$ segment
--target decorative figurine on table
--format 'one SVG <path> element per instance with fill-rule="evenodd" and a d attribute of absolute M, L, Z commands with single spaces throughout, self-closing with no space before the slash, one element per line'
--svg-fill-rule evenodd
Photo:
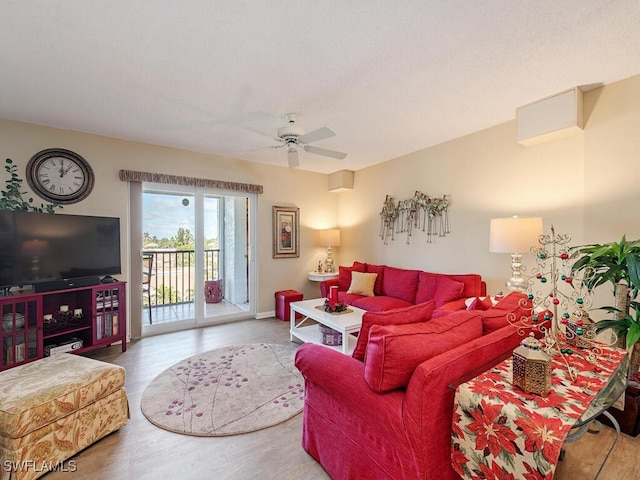
<path fill-rule="evenodd" d="M 322 262 L 320 261 L 319 260 L 316 272 L 319 273 L 323 273 Z"/>
<path fill-rule="evenodd" d="M 347 310 L 347 306 L 343 303 L 338 300 L 338 286 L 331 286 L 329 289 L 329 296 L 325 299 L 324 306 L 324 311 L 331 313 L 338 313 L 343 312 Z"/>

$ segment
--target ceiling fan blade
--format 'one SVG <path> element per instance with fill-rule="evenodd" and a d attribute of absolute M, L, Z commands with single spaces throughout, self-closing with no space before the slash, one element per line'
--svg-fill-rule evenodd
<path fill-rule="evenodd" d="M 287 154 L 288 162 L 290 168 L 295 168 L 299 166 L 299 155 L 297 150 L 295 149 L 290 149 Z"/>
<path fill-rule="evenodd" d="M 305 151 L 316 154 L 333 158 L 341 160 L 345 158 L 348 154 L 340 152 L 309 145 L 306 145 L 303 147 Z"/>
<path fill-rule="evenodd" d="M 261 131 L 252 127 L 248 126 L 244 126 L 241 128 L 243 128 L 257 134 L 271 139 L 278 142 L 282 143 L 282 139 Z"/>
<path fill-rule="evenodd" d="M 323 127 L 304 134 L 298 137 L 298 142 L 301 143 L 306 144 L 332 137 L 336 135 L 332 130 L 326 127 Z"/>

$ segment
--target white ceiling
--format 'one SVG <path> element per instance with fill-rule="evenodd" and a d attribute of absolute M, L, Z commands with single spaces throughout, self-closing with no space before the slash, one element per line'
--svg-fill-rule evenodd
<path fill-rule="evenodd" d="M 299 113 L 299 126 L 308 131 L 327 125 L 337 135 L 313 145 L 348 153 L 343 161 L 302 152 L 300 169 L 328 173 L 343 169 L 356 170 L 513 119 L 517 107 L 576 86 L 588 88 L 640 74 L 640 0 L 302 0 L 3 0 L 0 4 L 0 118 L 14 120 L 286 166 L 286 149 L 260 148 L 277 144 L 271 139 L 289 111 Z"/>

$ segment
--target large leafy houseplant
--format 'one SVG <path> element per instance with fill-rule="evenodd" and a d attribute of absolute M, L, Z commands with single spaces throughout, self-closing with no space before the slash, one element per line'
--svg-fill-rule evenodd
<path fill-rule="evenodd" d="M 630 241 L 623 235 L 621 241 L 604 244 L 595 244 L 578 247 L 574 247 L 575 252 L 579 257 L 572 266 L 573 273 L 584 272 L 584 278 L 583 283 L 590 291 L 599 286 L 608 282 L 612 284 L 615 292 L 623 280 L 634 293 L 633 298 L 637 295 L 640 284 L 640 240 Z"/>
<path fill-rule="evenodd" d="M 603 320 L 596 323 L 596 333 L 599 333 L 607 329 L 612 329 L 617 331 L 619 335 L 626 337 L 626 346 L 628 349 L 640 340 L 640 303 L 636 301 L 631 301 L 631 312 L 625 313 L 619 318 Z M 618 310 L 614 307 L 602 307 L 603 310 L 606 310 L 611 313 L 617 313 Z"/>
<path fill-rule="evenodd" d="M 604 244 L 594 244 L 574 248 L 573 254 L 578 256 L 572 267 L 572 274 L 583 273 L 583 285 L 590 291 L 601 285 L 608 283 L 612 284 L 615 301 L 614 307 L 602 307 L 614 315 L 614 319 L 604 320 L 596 323 L 596 333 L 608 329 L 614 329 L 617 333 L 619 347 L 630 349 L 632 353 L 632 363 L 630 374 L 635 375 L 638 370 L 637 360 L 640 355 L 640 344 L 636 345 L 640 337 L 640 303 L 631 301 L 638 295 L 640 284 L 640 240 L 630 241 L 623 235 L 621 241 Z M 629 312 L 632 307 L 633 315 Z"/>
<path fill-rule="evenodd" d="M 623 314 L 618 318 L 600 321 L 596 323 L 596 333 L 609 329 L 615 330 L 620 338 L 626 339 L 623 344 L 630 352 L 630 364 L 629 375 L 633 377 L 638 374 L 640 367 L 640 337 L 640 303 L 636 301 L 630 301 L 630 313 L 619 312 Z M 619 313 L 615 307 L 601 307 L 605 310 L 615 313 Z"/>

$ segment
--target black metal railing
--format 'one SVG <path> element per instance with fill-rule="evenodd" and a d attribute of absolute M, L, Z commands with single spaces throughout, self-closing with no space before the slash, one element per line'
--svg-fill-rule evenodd
<path fill-rule="evenodd" d="M 193 301 L 195 297 L 195 271 L 196 259 L 194 250 L 165 250 L 155 249 L 143 251 L 143 264 L 150 265 L 149 284 L 151 306 L 155 306 L 188 303 Z M 220 279 L 220 264 L 219 259 L 220 249 L 206 249 L 204 253 L 204 281 Z M 149 298 L 145 297 L 142 302 L 144 307 L 149 307 Z"/>

